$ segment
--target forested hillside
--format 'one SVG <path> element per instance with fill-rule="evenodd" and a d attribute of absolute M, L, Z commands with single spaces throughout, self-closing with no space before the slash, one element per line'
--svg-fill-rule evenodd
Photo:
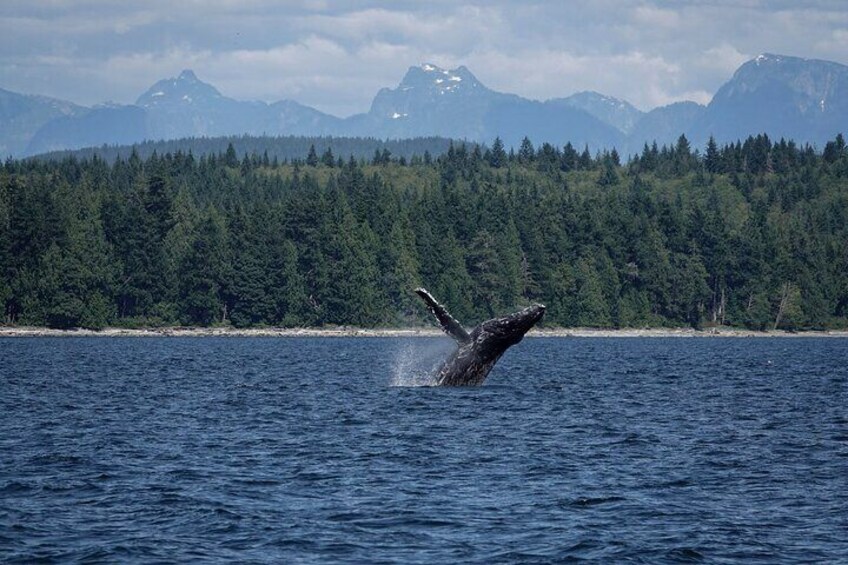
<path fill-rule="evenodd" d="M 490 150 L 456 145 L 439 157 L 394 158 L 386 149 L 367 159 L 340 158 L 331 151 L 311 151 L 304 161 L 276 162 L 264 155 L 240 155 L 233 149 L 200 159 L 181 152 L 115 160 L 8 161 L 0 170 L 0 302 L 6 323 L 67 327 L 78 326 L 186 324 L 279 325 L 415 325 L 427 319 L 410 289 L 423 284 L 467 324 L 536 300 L 549 306 L 545 324 L 567 326 L 730 325 L 764 329 L 845 328 L 848 314 L 848 152 L 840 136 L 819 152 L 762 136 L 720 148 L 711 143 L 700 157 L 682 137 L 673 148 L 646 147 L 641 155 L 622 165 L 616 152 L 597 155 L 525 141 L 516 154 L 506 154 L 499 142 Z"/>

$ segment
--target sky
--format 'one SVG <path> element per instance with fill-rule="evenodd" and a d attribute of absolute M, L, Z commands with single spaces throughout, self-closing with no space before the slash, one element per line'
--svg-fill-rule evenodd
<path fill-rule="evenodd" d="M 0 89 L 45 95 L 88 105 L 106 102 L 131 103 L 157 80 L 176 76 L 184 69 L 193 69 L 199 78 L 216 86 L 224 95 L 239 99 L 272 102 L 289 98 L 341 117 L 367 111 L 378 89 L 397 85 L 409 66 L 430 63 L 449 68 L 466 65 L 482 83 L 493 89 L 543 101 L 590 89 L 624 99 L 643 110 L 685 99 L 705 103 L 742 63 L 763 52 L 831 60 L 848 65 L 848 3 L 844 0 L 713 0 L 685 1 L 596 0 L 588 2 L 556 0 L 463 3 L 456 0 L 394 1 L 145 0 L 137 2 L 94 0 L 1 0 L 0 5 Z"/>

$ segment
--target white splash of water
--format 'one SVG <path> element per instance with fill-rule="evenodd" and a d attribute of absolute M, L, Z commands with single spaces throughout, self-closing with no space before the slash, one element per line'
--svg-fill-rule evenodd
<path fill-rule="evenodd" d="M 447 339 L 432 340 L 428 339 L 413 339 L 399 344 L 392 366 L 392 374 L 390 386 L 405 387 L 435 386 L 435 372 L 454 346 L 453 342 Z"/>

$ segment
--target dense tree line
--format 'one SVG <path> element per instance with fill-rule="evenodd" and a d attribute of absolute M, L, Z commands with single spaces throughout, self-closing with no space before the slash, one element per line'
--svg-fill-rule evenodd
<path fill-rule="evenodd" d="M 98 157 L 111 163 L 117 159 L 127 159 L 134 153 L 145 161 L 155 153 L 159 155 L 182 153 L 191 153 L 195 156 L 224 153 L 231 145 L 238 155 L 253 154 L 268 158 L 268 164 L 280 164 L 296 159 L 305 159 L 311 147 L 321 157 L 329 150 L 331 154 L 345 157 L 369 158 L 377 151 L 387 151 L 396 158 L 410 159 L 414 155 L 422 156 L 426 153 L 436 156 L 445 153 L 452 140 L 441 137 L 426 137 L 407 139 L 382 139 L 353 137 L 303 136 L 243 136 L 185 138 L 172 140 L 146 141 L 132 145 L 104 146 L 81 149 L 56 151 L 32 157 L 39 160 L 60 160 L 73 157 L 80 160 Z"/>
<path fill-rule="evenodd" d="M 209 324 L 305 326 L 335 324 L 366 326 L 421 324 L 426 317 L 410 289 L 424 284 L 466 324 L 537 300 L 548 305 L 547 325 L 613 327 L 726 324 L 761 329 L 845 328 L 848 315 L 848 151 L 840 136 L 821 151 L 759 136 L 720 148 L 712 141 L 700 155 L 683 137 L 672 147 L 647 146 L 625 163 L 615 151 L 594 154 L 571 147 L 535 146 L 527 139 L 513 152 L 497 140 L 491 147 L 451 145 L 442 156 L 394 157 L 387 148 L 377 148 L 369 159 L 343 158 L 311 146 L 304 159 L 278 163 L 261 154 L 239 154 L 232 145 L 220 153 L 199 157 L 180 152 L 105 161 L 101 158 L 9 161 L 0 169 L 0 305 L 6 323 L 95 328 L 107 325 Z"/>

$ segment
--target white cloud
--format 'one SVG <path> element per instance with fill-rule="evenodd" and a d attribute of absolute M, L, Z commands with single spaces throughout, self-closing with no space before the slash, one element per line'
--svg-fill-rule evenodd
<path fill-rule="evenodd" d="M 660 57 L 648 55 L 638 51 L 612 55 L 594 55 L 578 56 L 557 51 L 541 50 L 532 50 L 511 55 L 495 51 L 470 55 L 472 68 L 485 69 L 477 75 L 484 83 L 498 90 L 509 90 L 530 98 L 546 99 L 566 96 L 578 91 L 593 90 L 628 100 L 638 107 L 645 109 L 683 99 L 683 92 L 677 93 L 673 89 L 681 70 L 679 66 Z"/>
<path fill-rule="evenodd" d="M 673 29 L 677 29 L 681 24 L 681 19 L 679 14 L 673 10 L 660 8 L 648 5 L 641 5 L 634 9 L 634 20 L 637 25 L 658 26 Z"/>
<path fill-rule="evenodd" d="M 566 96 L 578 90 L 595 90 L 627 99 L 643 109 L 688 97 L 704 103 L 743 61 L 764 51 L 848 62 L 848 6 L 838 0 L 731 0 L 600 0 L 582 4 L 552 0 L 495 0 L 466 5 L 447 0 L 412 2 L 317 0 L 295 3 L 266 0 L 150 0 L 137 4 L 94 0 L 4 0 L 0 5 L 0 87 L 63 97 L 87 104 L 110 99 L 131 102 L 153 82 L 190 67 L 228 96 L 271 101 L 288 97 L 342 116 L 366 110 L 378 88 L 397 84 L 408 66 L 427 61 L 450 67 L 464 64 L 490 87 L 538 99 Z"/>
<path fill-rule="evenodd" d="M 736 69 L 746 61 L 751 59 L 756 54 L 749 54 L 743 53 L 728 43 L 722 43 L 720 45 L 706 49 L 700 57 L 696 60 L 696 64 L 703 69 L 711 69 L 729 75 Z"/>

